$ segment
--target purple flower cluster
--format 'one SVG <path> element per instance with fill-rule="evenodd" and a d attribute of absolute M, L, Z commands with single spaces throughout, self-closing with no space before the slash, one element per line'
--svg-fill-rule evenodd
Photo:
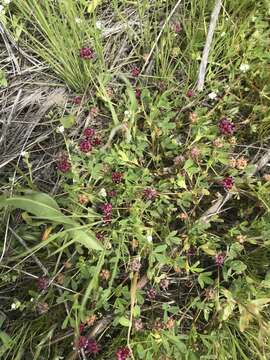
<path fill-rule="evenodd" d="M 147 296 L 150 300 L 154 300 L 155 299 L 157 295 L 157 291 L 153 288 L 149 288 L 151 289 L 147 290 Z"/>
<path fill-rule="evenodd" d="M 129 358 L 131 354 L 129 348 L 127 347 L 121 347 L 117 350 L 116 355 L 116 359 L 119 360 L 125 360 Z"/>
<path fill-rule="evenodd" d="M 85 153 L 89 153 L 92 149 L 92 145 L 90 141 L 87 139 L 85 139 L 81 141 L 79 145 L 80 150 Z"/>
<path fill-rule="evenodd" d="M 113 172 L 112 175 L 112 181 L 117 184 L 121 183 L 123 178 L 123 174 L 120 172 Z"/>
<path fill-rule="evenodd" d="M 92 48 L 88 47 L 84 47 L 80 49 L 80 57 L 85 60 L 90 60 L 94 58 L 94 52 Z"/>
<path fill-rule="evenodd" d="M 138 77 L 140 73 L 140 69 L 137 67 L 133 67 L 131 71 L 131 75 L 134 77 Z"/>
<path fill-rule="evenodd" d="M 57 168 L 60 172 L 65 173 L 66 173 L 71 169 L 71 165 L 69 161 L 68 162 L 67 158 L 62 158 L 58 161 L 57 166 Z"/>
<path fill-rule="evenodd" d="M 225 258 L 225 254 L 221 252 L 219 253 L 215 256 L 215 264 L 219 267 L 220 267 L 224 264 Z"/>
<path fill-rule="evenodd" d="M 234 179 L 231 177 L 227 177 L 223 179 L 221 183 L 225 190 L 229 191 L 230 190 L 231 190 L 234 184 Z"/>
<path fill-rule="evenodd" d="M 221 134 L 226 135 L 232 135 L 234 133 L 235 129 L 235 125 L 229 119 L 225 118 L 224 118 L 219 121 L 219 129 L 221 133 Z"/>
<path fill-rule="evenodd" d="M 154 189 L 150 188 L 146 188 L 143 192 L 143 195 L 146 200 L 152 200 L 156 198 L 157 196 L 157 191 Z"/>
<path fill-rule="evenodd" d="M 106 224 L 107 223 L 111 222 L 112 210 L 113 208 L 111 204 L 109 203 L 104 203 L 103 205 L 102 203 L 101 209 L 103 213 L 103 220 Z"/>
<path fill-rule="evenodd" d="M 47 289 L 49 285 L 49 279 L 46 277 L 41 277 L 37 279 L 37 286 L 38 290 L 42 291 L 43 290 Z"/>
<path fill-rule="evenodd" d="M 101 349 L 100 345 L 93 339 L 89 339 L 85 336 L 80 336 L 78 343 L 78 348 L 81 349 L 85 350 L 86 353 L 92 354 L 94 355 L 98 353 Z"/>

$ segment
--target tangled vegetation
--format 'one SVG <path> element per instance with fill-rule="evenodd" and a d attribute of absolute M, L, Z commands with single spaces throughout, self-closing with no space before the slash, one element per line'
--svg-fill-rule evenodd
<path fill-rule="evenodd" d="M 0 73 L 2 132 L 0 143 L 3 150 L 0 166 L 1 175 L 0 312 L 0 357 L 4 360 L 112 359 L 123 360 L 206 360 L 267 360 L 270 356 L 269 330 L 270 276 L 270 185 L 269 50 L 269 3 L 262 0 L 223 0 L 211 47 L 203 92 L 196 89 L 199 66 L 215 1 L 197 0 L 109 1 L 55 0 L 5 0 L 0 7 L 1 32 L 6 53 Z M 23 126 L 15 133 L 18 122 Z"/>

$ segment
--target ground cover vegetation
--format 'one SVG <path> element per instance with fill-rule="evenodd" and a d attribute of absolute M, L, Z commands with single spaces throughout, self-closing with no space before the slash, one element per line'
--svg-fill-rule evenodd
<path fill-rule="evenodd" d="M 269 2 L 261 0 L 222 0 L 208 59 L 203 91 L 197 89 L 198 75 L 215 1 L 195 0 L 88 1 L 84 0 L 2 0 L 0 7 L 0 32 L 2 37 L 0 61 L 0 146 L 0 210 L 1 214 L 0 271 L 0 358 L 4 360 L 112 359 L 177 360 L 215 359 L 220 360 L 266 360 L 270 358 L 269 327 L 270 277 L 270 199 L 269 36 Z"/>

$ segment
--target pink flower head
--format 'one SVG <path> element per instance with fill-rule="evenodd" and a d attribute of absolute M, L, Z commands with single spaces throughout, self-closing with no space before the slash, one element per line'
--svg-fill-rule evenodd
<path fill-rule="evenodd" d="M 78 345 L 79 349 L 84 349 L 86 350 L 88 345 L 88 341 L 89 341 L 86 336 L 80 336 L 78 341 Z"/>
<path fill-rule="evenodd" d="M 73 98 L 72 102 L 77 105 L 79 105 L 81 103 L 82 99 L 82 97 L 81 96 L 77 96 Z"/>
<path fill-rule="evenodd" d="M 136 98 L 139 99 L 141 98 L 142 91 L 140 90 L 142 89 L 136 88 L 135 93 Z"/>
<path fill-rule="evenodd" d="M 93 339 L 89 339 L 88 342 L 86 352 L 91 354 L 95 355 L 101 350 L 101 346 L 97 343 L 97 341 Z"/>
<path fill-rule="evenodd" d="M 219 121 L 219 129 L 221 133 L 221 134 L 226 135 L 232 135 L 234 133 L 235 129 L 235 127 L 234 123 L 227 119 L 228 118 L 224 118 Z"/>
<path fill-rule="evenodd" d="M 160 282 L 160 288 L 164 291 L 168 290 L 170 283 L 170 281 L 169 280 L 165 278 L 166 279 L 162 279 Z"/>
<path fill-rule="evenodd" d="M 63 158 L 59 160 L 57 164 L 57 168 L 60 172 L 64 173 L 68 172 L 71 168 L 71 164 L 70 163 L 66 158 Z"/>
<path fill-rule="evenodd" d="M 80 334 L 84 332 L 85 327 L 84 324 L 81 323 L 79 326 L 79 332 Z"/>
<path fill-rule="evenodd" d="M 231 190 L 234 184 L 234 179 L 231 177 L 227 177 L 223 179 L 221 183 L 225 190 Z"/>
<path fill-rule="evenodd" d="M 112 181 L 117 184 L 121 183 L 123 179 L 123 174 L 120 172 L 113 172 L 112 175 Z"/>
<path fill-rule="evenodd" d="M 117 192 L 114 190 L 109 191 L 107 193 L 108 197 L 113 198 L 117 196 Z"/>
<path fill-rule="evenodd" d="M 157 196 L 157 191 L 155 189 L 151 188 L 147 188 L 143 191 L 143 195 L 146 200 L 152 200 L 156 198 Z"/>
<path fill-rule="evenodd" d="M 38 290 L 41 290 L 39 291 L 47 289 L 49 285 L 49 279 L 46 277 L 41 277 L 37 279 L 37 286 Z"/>
<path fill-rule="evenodd" d="M 215 264 L 220 267 L 224 264 L 225 258 L 225 254 L 221 252 L 219 253 L 215 256 Z"/>
<path fill-rule="evenodd" d="M 104 203 L 103 205 L 102 203 L 101 209 L 104 215 L 110 215 L 112 211 L 113 207 L 112 208 L 112 204 L 108 203 Z"/>
<path fill-rule="evenodd" d="M 89 127 L 85 129 L 83 133 L 84 135 L 87 139 L 92 138 L 95 134 L 96 133 L 95 129 L 91 128 L 89 128 Z"/>
<path fill-rule="evenodd" d="M 97 146 L 101 144 L 101 140 L 99 136 L 97 136 L 92 139 L 91 140 L 91 145 L 93 146 Z"/>
<path fill-rule="evenodd" d="M 104 215 L 102 219 L 103 219 L 103 222 L 108 224 L 109 223 L 113 220 L 112 219 L 111 213 L 107 213 L 109 214 Z"/>
<path fill-rule="evenodd" d="M 188 96 L 190 98 L 194 96 L 194 91 L 191 89 L 190 88 L 187 92 L 186 96 L 187 94 L 187 98 Z"/>
<path fill-rule="evenodd" d="M 121 347 L 117 350 L 116 355 L 116 359 L 119 360 L 125 360 L 129 358 L 131 354 L 129 348 L 127 347 Z"/>
<path fill-rule="evenodd" d="M 96 239 L 101 241 L 102 240 L 104 239 L 104 235 L 101 233 L 96 233 L 95 236 L 96 234 Z"/>
<path fill-rule="evenodd" d="M 177 23 L 174 25 L 174 29 L 175 33 L 179 34 L 182 30 L 182 26 L 178 23 Z"/>
<path fill-rule="evenodd" d="M 85 153 L 87 153 L 91 151 L 92 150 L 92 146 L 90 141 L 86 139 L 87 140 L 82 140 L 79 145 L 81 151 Z"/>
<path fill-rule="evenodd" d="M 94 55 L 94 52 L 92 48 L 88 47 L 84 47 L 80 49 L 80 57 L 85 60 L 89 60 L 93 59 Z"/>
<path fill-rule="evenodd" d="M 157 291 L 153 288 L 149 288 L 151 289 L 147 290 L 147 296 L 150 300 L 154 300 L 155 299 L 157 295 Z"/>
<path fill-rule="evenodd" d="M 140 73 L 140 69 L 137 67 L 133 67 L 131 71 L 131 75 L 134 77 L 138 77 Z"/>

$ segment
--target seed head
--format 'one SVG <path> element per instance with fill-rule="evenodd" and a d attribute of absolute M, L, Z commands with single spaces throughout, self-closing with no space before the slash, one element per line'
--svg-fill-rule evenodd
<path fill-rule="evenodd" d="M 157 191 L 155 189 L 151 188 L 146 188 L 145 190 L 144 188 L 143 195 L 146 200 L 152 200 L 156 198 L 157 196 Z"/>

